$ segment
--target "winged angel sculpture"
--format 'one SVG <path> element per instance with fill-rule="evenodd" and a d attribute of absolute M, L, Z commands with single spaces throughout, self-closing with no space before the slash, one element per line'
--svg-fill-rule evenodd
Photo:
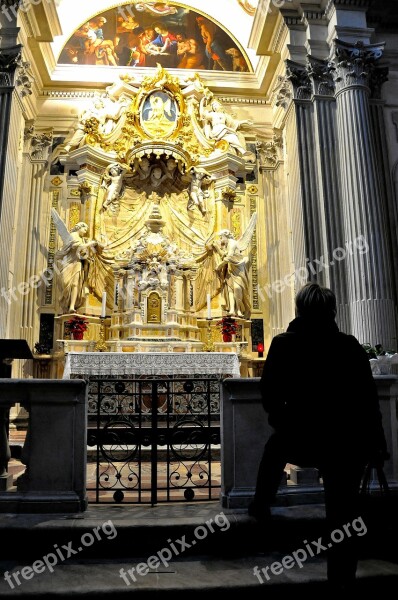
<path fill-rule="evenodd" d="M 254 212 L 245 231 L 240 238 L 236 240 L 231 230 L 225 229 L 218 232 L 219 244 L 210 239 L 206 246 L 209 254 L 213 256 L 216 255 L 221 260 L 215 268 L 220 284 L 218 291 L 223 294 L 224 302 L 224 307 L 228 315 L 232 315 L 244 318 L 249 320 L 251 314 L 250 293 L 249 277 L 250 257 L 243 254 L 247 249 L 251 241 L 257 221 L 257 214 Z"/>
<path fill-rule="evenodd" d="M 89 266 L 95 252 L 95 248 L 100 246 L 98 241 L 87 239 L 88 225 L 84 222 L 78 222 L 69 232 L 64 222 L 56 210 L 53 207 L 51 210 L 54 223 L 57 230 L 63 242 L 62 248 L 56 252 L 55 258 L 58 262 L 61 292 L 60 301 L 61 308 L 64 313 L 74 313 L 83 304 L 85 296 L 90 292 L 87 285 Z"/>

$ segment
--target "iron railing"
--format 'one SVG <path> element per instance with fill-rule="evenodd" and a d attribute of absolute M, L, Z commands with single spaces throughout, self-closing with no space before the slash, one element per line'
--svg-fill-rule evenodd
<path fill-rule="evenodd" d="M 219 499 L 221 486 L 219 470 L 220 420 L 220 379 L 211 376 L 185 377 L 170 376 L 159 378 L 146 376 L 137 378 L 126 376 L 122 378 L 90 376 L 89 383 L 88 424 L 88 440 L 89 454 L 87 491 L 89 502 L 104 503 L 148 503 L 210 500 Z"/>

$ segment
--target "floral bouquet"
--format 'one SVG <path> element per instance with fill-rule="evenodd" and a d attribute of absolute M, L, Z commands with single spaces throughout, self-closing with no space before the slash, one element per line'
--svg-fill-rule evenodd
<path fill-rule="evenodd" d="M 221 331 L 224 341 L 232 341 L 232 335 L 236 334 L 238 330 L 238 324 L 231 316 L 225 316 L 215 324 L 220 327 Z"/>
<path fill-rule="evenodd" d="M 65 322 L 66 330 L 72 334 L 75 339 L 82 339 L 84 333 L 88 328 L 88 320 L 82 317 L 75 316 Z"/>

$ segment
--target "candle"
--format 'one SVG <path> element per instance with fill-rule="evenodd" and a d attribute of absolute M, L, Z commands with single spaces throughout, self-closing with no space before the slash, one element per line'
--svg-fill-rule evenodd
<path fill-rule="evenodd" d="M 258 343 L 257 345 L 258 357 L 263 357 L 264 347 L 263 343 Z"/>
<path fill-rule="evenodd" d="M 210 319 L 212 318 L 211 313 L 211 295 L 209 294 L 207 294 L 207 318 Z"/>
<path fill-rule="evenodd" d="M 102 297 L 101 317 L 101 318 L 105 318 L 106 316 L 106 292 L 103 292 Z"/>

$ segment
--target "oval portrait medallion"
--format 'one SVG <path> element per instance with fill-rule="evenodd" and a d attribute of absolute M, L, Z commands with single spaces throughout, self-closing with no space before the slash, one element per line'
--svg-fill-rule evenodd
<path fill-rule="evenodd" d="M 178 110 L 177 101 L 164 91 L 154 91 L 147 96 L 142 104 L 141 113 L 141 126 L 148 135 L 152 137 L 167 137 L 173 132 L 176 126 L 178 115 Z"/>

